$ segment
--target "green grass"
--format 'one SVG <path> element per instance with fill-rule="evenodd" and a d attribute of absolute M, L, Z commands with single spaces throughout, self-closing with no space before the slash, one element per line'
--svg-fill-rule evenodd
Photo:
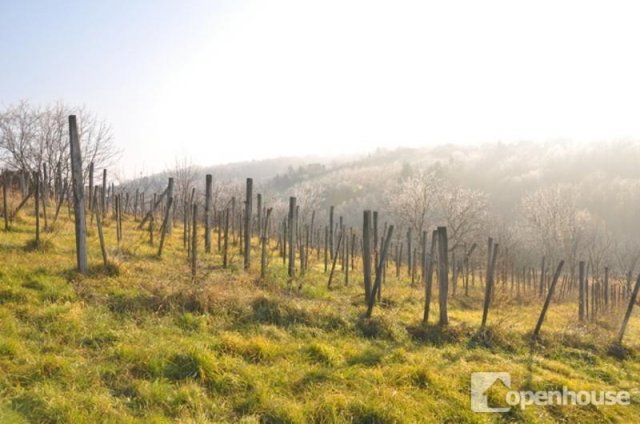
<path fill-rule="evenodd" d="M 450 302 L 450 327 L 422 326 L 422 289 L 410 287 L 405 277 L 397 281 L 390 272 L 383 290 L 384 305 L 376 305 L 372 319 L 364 319 L 360 271 L 351 272 L 350 286 L 344 287 L 340 271 L 334 277 L 334 287 L 328 291 L 321 263 L 316 264 L 290 288 L 280 259 L 273 257 L 267 281 L 259 281 L 257 253 L 251 271 L 242 271 L 240 255 L 235 252 L 231 269 L 223 271 L 214 238 L 212 255 L 200 251 L 199 277 L 193 282 L 182 245 L 180 228 L 176 228 L 160 261 L 155 256 L 157 246 L 148 246 L 146 232 L 136 231 L 134 222 L 125 222 L 123 243 L 116 248 L 114 227 L 108 221 L 105 229 L 111 264 L 103 268 L 95 230 L 89 239 L 91 273 L 82 277 L 74 271 L 73 227 L 64 212 L 53 233 L 42 233 L 43 248 L 33 249 L 33 217 L 23 212 L 10 231 L 0 233 L 0 422 L 238 422 L 253 423 L 550 422 L 633 422 L 640 412 L 638 385 L 640 369 L 635 352 L 639 349 L 640 319 L 632 317 L 622 357 L 609 349 L 622 311 L 585 326 L 577 322 L 574 302 L 552 303 L 539 342 L 532 346 L 528 341 L 542 302 L 510 299 L 500 292 L 489 317 L 490 327 L 479 333 L 482 292 L 478 286 L 467 299 L 460 293 Z M 565 386 L 575 390 L 632 390 L 631 406 L 587 407 L 531 407 L 501 415 L 472 413 L 469 393 L 470 373 L 476 371 L 510 371 L 516 389 L 550 389 Z M 432 320 L 438 315 L 437 305 L 432 306 Z"/>

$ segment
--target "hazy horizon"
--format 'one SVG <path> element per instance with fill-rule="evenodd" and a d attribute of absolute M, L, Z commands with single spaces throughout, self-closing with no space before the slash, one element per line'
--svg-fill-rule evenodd
<path fill-rule="evenodd" d="M 473 2 L 424 3 L 342 2 L 305 3 L 282 0 L 271 2 L 219 2 L 191 1 L 181 3 L 142 1 L 120 7 L 116 1 L 101 4 L 32 2 L 6 3 L 0 7 L 0 51 L 7 60 L 0 70 L 0 106 L 7 107 L 25 98 L 37 106 L 59 101 L 85 106 L 111 125 L 115 143 L 124 153 L 116 168 L 125 177 L 161 171 L 172 166 L 176 157 L 185 157 L 202 166 L 281 157 L 363 155 L 381 148 L 433 146 L 454 143 L 469 145 L 499 142 L 569 140 L 572 144 L 640 138 L 640 83 L 635 76 L 640 72 L 640 61 L 632 54 L 640 31 L 633 21 L 639 6 L 632 3 L 541 2 L 526 6 L 500 1 L 477 4 Z"/>

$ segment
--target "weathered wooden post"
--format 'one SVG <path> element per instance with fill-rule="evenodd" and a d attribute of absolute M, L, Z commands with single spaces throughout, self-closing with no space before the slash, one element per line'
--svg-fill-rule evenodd
<path fill-rule="evenodd" d="M 330 289 L 335 268 L 341 246 L 343 238 L 343 231 L 341 231 L 339 236 L 335 254 L 333 258 L 332 265 L 328 281 L 327 288 L 329 288 Z"/>
<path fill-rule="evenodd" d="M 194 202 L 192 209 L 192 226 L 191 249 L 191 268 L 192 278 L 195 279 L 197 270 L 197 244 L 198 246 L 197 239 L 197 206 Z"/>
<path fill-rule="evenodd" d="M 256 202 L 257 206 L 256 211 L 257 215 L 256 220 L 256 224 L 254 232 L 257 233 L 258 237 L 261 237 L 262 231 L 263 220 L 262 211 L 262 196 L 259 192 L 256 196 Z"/>
<path fill-rule="evenodd" d="M 84 196 L 84 188 L 82 170 L 82 162 L 80 146 L 78 135 L 77 124 L 75 115 L 69 115 L 70 150 L 71 158 L 72 186 L 74 197 L 74 207 L 76 240 L 77 266 L 80 273 L 85 274 L 88 270 L 86 243 L 86 226 Z"/>
<path fill-rule="evenodd" d="M 325 227 L 324 242 L 324 270 L 325 274 L 328 270 L 328 266 L 329 246 L 328 238 L 329 240 L 329 229 L 326 225 Z"/>
<path fill-rule="evenodd" d="M 268 208 L 266 211 L 265 221 L 261 231 L 261 277 L 263 280 L 266 276 L 267 260 L 267 245 L 269 234 L 269 221 L 272 210 L 272 208 Z"/>
<path fill-rule="evenodd" d="M 439 304 L 440 308 L 439 315 L 439 325 L 443 326 L 448 324 L 448 312 L 447 308 L 448 294 L 448 247 L 447 228 L 443 226 L 444 227 L 438 227 L 439 267 Z"/>
<path fill-rule="evenodd" d="M 41 195 L 42 203 L 42 207 L 44 222 L 44 229 L 46 233 L 49 228 L 48 221 L 47 204 L 49 199 L 48 180 L 47 166 L 43 162 L 42 167 L 42 176 L 41 180 L 42 188 Z M 84 195 L 84 184 L 82 188 Z"/>
<path fill-rule="evenodd" d="M 617 343 L 621 345 L 624 335 L 625 331 L 633 309 L 635 303 L 637 298 L 638 292 L 640 289 L 640 274 L 639 274 L 635 285 L 633 291 L 630 296 L 627 308 L 617 339 Z"/>
<path fill-rule="evenodd" d="M 164 218 L 162 224 L 161 228 L 161 232 L 160 243 L 158 253 L 158 257 L 161 257 L 162 255 L 165 239 L 168 233 L 167 226 L 170 218 L 171 212 L 170 214 L 171 207 L 173 203 L 173 197 L 168 198 L 168 206 L 165 210 Z"/>
<path fill-rule="evenodd" d="M 288 234 L 289 238 L 289 252 L 288 270 L 289 282 L 291 282 L 291 279 L 295 277 L 295 263 L 296 241 L 296 207 L 296 197 L 290 197 L 289 202 L 288 228 L 289 230 Z"/>
<path fill-rule="evenodd" d="M 498 247 L 498 243 L 494 244 L 492 238 L 488 238 L 488 257 L 485 284 L 485 294 L 483 308 L 483 314 L 481 324 L 481 328 L 485 328 L 490 305 L 493 294 L 494 276 Z"/>
<path fill-rule="evenodd" d="M 542 325 L 544 321 L 545 317 L 547 311 L 554 293 L 557 282 L 560 276 L 561 271 L 564 264 L 564 260 L 561 260 L 557 268 L 552 281 L 540 315 L 537 323 L 533 333 L 533 337 L 534 339 L 538 337 Z"/>
<path fill-rule="evenodd" d="M 376 298 L 375 294 L 380 292 L 380 288 L 382 281 L 382 276 L 383 272 L 382 269 L 385 263 L 388 252 L 391 239 L 393 234 L 394 226 L 390 225 L 386 232 L 382 241 L 382 251 L 380 255 L 378 263 L 376 265 L 376 276 L 373 288 L 371 293 L 370 293 L 366 315 L 367 318 L 370 318 L 372 313 Z"/>
<path fill-rule="evenodd" d="M 205 198 L 204 223 L 205 227 L 205 252 L 210 254 L 211 250 L 211 237 L 210 218 L 212 195 L 212 177 L 211 173 L 206 175 Z"/>
<path fill-rule="evenodd" d="M 228 265 L 228 255 L 229 237 L 230 211 L 228 207 L 224 210 L 224 232 L 223 255 L 223 268 L 227 269 Z"/>
<path fill-rule="evenodd" d="M 371 277 L 371 254 L 372 256 L 371 247 L 371 210 L 365 210 L 363 214 L 363 234 L 362 238 L 363 250 L 363 270 L 364 278 L 365 300 L 368 304 L 369 300 L 372 295 L 371 290 L 372 290 Z"/>
<path fill-rule="evenodd" d="M 252 221 L 252 210 L 253 188 L 253 178 L 246 178 L 246 185 L 245 209 L 244 218 L 244 269 L 247 270 L 250 268 L 251 258 L 251 241 L 252 229 L 251 225 Z"/>
<path fill-rule="evenodd" d="M 432 297 L 433 273 L 438 236 L 437 230 L 432 231 L 431 246 L 429 256 L 426 261 L 426 268 L 425 273 L 423 277 L 425 285 L 425 301 L 424 308 L 423 321 L 426 325 L 428 322 L 430 310 L 430 305 Z M 425 242 L 426 240 L 426 233 L 425 235 Z"/>
<path fill-rule="evenodd" d="M 97 206 L 94 211 L 99 238 L 104 267 L 106 268 L 108 265 L 108 258 L 104 238 L 102 222 L 101 217 L 101 212 Z"/>
<path fill-rule="evenodd" d="M 107 205 L 106 202 L 107 188 L 107 169 L 103 169 L 103 179 L 101 195 L 101 203 L 100 207 L 102 214 L 103 219 L 105 218 L 106 214 Z"/>

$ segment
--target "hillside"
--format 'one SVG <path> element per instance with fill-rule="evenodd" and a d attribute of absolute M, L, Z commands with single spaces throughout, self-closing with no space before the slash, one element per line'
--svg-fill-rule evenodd
<path fill-rule="evenodd" d="M 530 293 L 516 294 L 505 285 L 498 291 L 486 331 L 478 332 L 483 291 L 478 281 L 467 296 L 459 292 L 450 300 L 450 326 L 422 325 L 423 288 L 410 285 L 405 268 L 397 280 L 391 266 L 382 290 L 382 303 L 375 308 L 372 320 L 363 319 L 361 264 L 357 260 L 348 287 L 339 266 L 331 289 L 327 289 L 327 275 L 314 253 L 308 272 L 291 286 L 287 283 L 286 272 L 274 249 L 267 278 L 261 281 L 256 264 L 246 273 L 234 245 L 230 268 L 222 270 L 220 254 L 199 252 L 198 277 L 192 281 L 179 230 L 173 232 L 161 260 L 156 257 L 157 246 L 149 246 L 147 232 L 139 231 L 130 217 L 125 217 L 123 240 L 118 248 L 113 223 L 107 220 L 105 229 L 112 265 L 102 267 L 96 231 L 90 230 L 89 246 L 91 273 L 82 277 L 74 271 L 73 226 L 65 213 L 52 231 L 44 234 L 40 249 L 32 249 L 34 216 L 28 211 L 19 215 L 10 231 L 0 233 L 0 422 L 242 422 L 287 423 L 540 422 L 633 422 L 640 413 L 637 384 L 640 379 L 640 369 L 635 352 L 640 348 L 640 318 L 633 316 L 625 341 L 626 352 L 609 350 L 622 313 L 619 308 L 593 322 L 578 324 L 575 299 L 552 302 L 539 342 L 529 345 L 530 334 L 541 308 L 541 300 Z M 469 389 L 470 373 L 476 371 L 510 371 L 515 389 L 520 389 L 631 390 L 631 406 L 581 406 L 512 408 L 507 414 L 481 414 L 470 411 Z M 433 305 L 431 323 L 439 310 Z"/>
<path fill-rule="evenodd" d="M 575 194 L 577 206 L 588 210 L 595 220 L 604 222 L 606 229 L 617 239 L 640 239 L 640 230 L 634 225 L 636 212 L 640 206 L 640 141 L 622 141 L 585 145 L 561 141 L 542 143 L 489 143 L 475 146 L 443 145 L 432 147 L 380 150 L 358 157 L 336 159 L 328 158 L 282 158 L 206 167 L 189 167 L 188 185 L 196 187 L 198 193 L 204 193 L 204 176 L 211 173 L 226 195 L 241 195 L 241 187 L 246 177 L 253 177 L 258 191 L 273 204 L 293 194 L 308 199 L 309 205 L 319 210 L 327 210 L 332 204 L 348 221 L 358 223 L 362 209 L 372 208 L 383 209 L 392 221 L 399 221 L 393 210 L 394 197 L 400 183 L 408 177 L 433 170 L 446 183 L 459 185 L 485 194 L 493 225 L 498 229 L 504 224 L 515 224 L 521 214 L 519 209 L 523 198 L 539 189 L 554 185 L 562 185 Z M 178 167 L 166 172 L 124 182 L 121 188 L 132 193 L 137 189 L 148 193 L 163 191 L 168 176 L 180 174 Z M 496 228 L 489 228 L 487 232 L 495 232 Z"/>

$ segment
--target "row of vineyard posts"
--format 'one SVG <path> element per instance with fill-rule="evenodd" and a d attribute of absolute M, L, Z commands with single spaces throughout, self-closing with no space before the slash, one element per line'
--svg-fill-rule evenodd
<path fill-rule="evenodd" d="M 376 304 L 380 302 L 389 270 L 394 268 L 396 277 L 401 280 L 405 265 L 407 281 L 413 288 L 419 283 L 424 290 L 423 324 L 429 323 L 434 291 L 434 277 L 437 284 L 438 326 L 449 325 L 448 296 L 459 296 L 458 285 L 462 281 L 465 296 L 469 296 L 469 288 L 477 285 L 485 290 L 480 328 L 487 326 L 492 303 L 500 289 L 500 296 L 539 297 L 544 303 L 531 337 L 538 337 L 547 312 L 559 284 L 558 295 L 562 300 L 577 301 L 579 321 L 595 320 L 602 314 L 624 312 L 616 341 L 621 343 L 640 288 L 640 274 L 633 285 L 631 271 L 622 278 L 611 278 L 608 267 L 604 268 L 604 278 L 588 277 L 588 264 L 580 260 L 576 279 L 573 271 L 562 273 L 565 261 L 557 260 L 554 273 L 546 257 L 542 258 L 540 268 L 527 265 L 517 266 L 516 257 L 502 253 L 496 240 L 488 238 L 485 267 L 481 267 L 476 243 L 463 247 L 462 255 L 449 249 L 447 227 L 441 226 L 430 232 L 422 230 L 416 239 L 411 228 L 402 236 L 394 238 L 394 225 L 380 220 L 378 211 L 364 210 L 361 228 L 346 227 L 343 216 L 336 218 L 334 206 L 329 207 L 326 226 L 319 226 L 313 209 L 310 220 L 302 222 L 297 197 L 290 197 L 286 215 L 272 220 L 273 209 L 264 204 L 262 194 L 253 194 L 253 180 L 247 177 L 244 201 L 241 206 L 234 195 L 221 206 L 212 204 L 212 175 L 205 175 L 204 205 L 200 205 L 195 188 L 181 198 L 175 194 L 174 179 L 170 177 L 162 193 L 124 192 L 108 180 L 107 169 L 102 170 L 102 184 L 94 184 L 94 163 L 89 163 L 85 179 L 76 119 L 72 114 L 69 118 L 69 129 L 71 178 L 69 183 L 58 169 L 52 179 L 45 166 L 32 173 L 5 171 L 2 175 L 3 217 L 5 231 L 10 231 L 12 223 L 20 210 L 32 204 L 35 216 L 35 248 L 41 244 L 41 233 L 55 226 L 64 204 L 75 225 L 77 271 L 82 274 L 88 273 L 87 228 L 95 224 L 100 244 L 102 260 L 105 267 L 109 265 L 108 250 L 105 243 L 103 222 L 109 217 L 114 221 L 118 246 L 124 238 L 122 220 L 130 216 L 137 224 L 137 230 L 147 232 L 150 245 L 157 245 L 157 257 L 161 258 L 176 219 L 182 218 L 182 240 L 194 282 L 198 276 L 198 254 L 210 255 L 215 246 L 226 270 L 232 263 L 232 246 L 237 246 L 245 271 L 252 272 L 252 252 L 259 251 L 260 281 L 266 280 L 270 262 L 279 256 L 288 274 L 287 287 L 292 288 L 295 281 L 302 288 L 304 274 L 315 264 L 327 274 L 327 288 L 334 287 L 338 264 L 346 287 L 359 267 L 362 276 L 363 302 L 366 319 L 371 317 Z M 20 202 L 11 211 L 8 200 L 15 191 Z M 205 253 L 199 253 L 201 239 Z M 197 231 L 202 224 L 203 234 Z"/>

